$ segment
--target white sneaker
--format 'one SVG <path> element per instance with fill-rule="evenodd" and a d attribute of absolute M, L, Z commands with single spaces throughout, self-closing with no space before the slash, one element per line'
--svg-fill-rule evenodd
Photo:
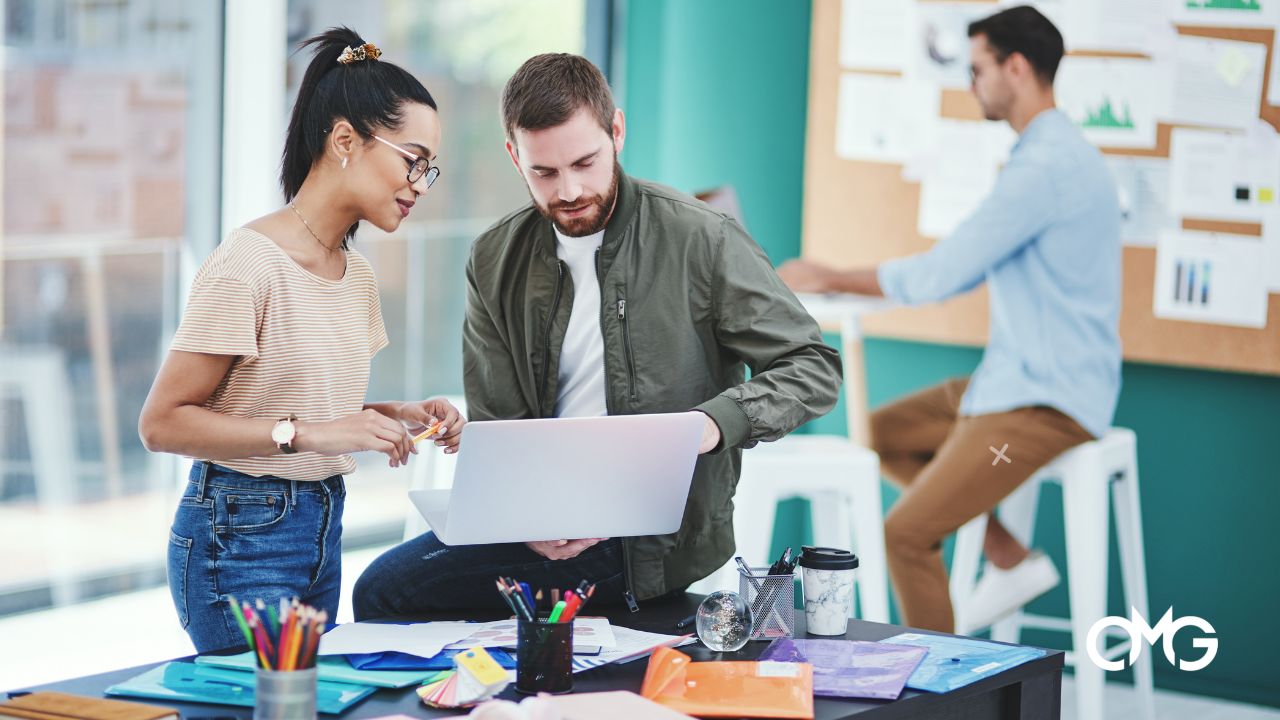
<path fill-rule="evenodd" d="M 1012 613 L 1059 584 L 1061 578 L 1051 558 L 1039 551 L 1032 551 L 1021 563 L 1007 570 L 999 569 L 989 562 L 985 566 L 984 573 L 976 585 L 963 618 L 957 618 L 957 633 L 970 634 L 987 627 Z"/>

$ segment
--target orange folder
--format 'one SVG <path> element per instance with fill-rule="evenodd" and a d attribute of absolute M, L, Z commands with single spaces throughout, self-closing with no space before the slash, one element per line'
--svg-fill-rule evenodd
<path fill-rule="evenodd" d="M 662 647 L 654 651 L 649 661 L 641 691 L 642 696 L 678 711 L 702 717 L 727 717 L 814 718 L 812 665 L 808 663 L 742 662 L 691 662 L 689 656 L 671 648 Z"/>

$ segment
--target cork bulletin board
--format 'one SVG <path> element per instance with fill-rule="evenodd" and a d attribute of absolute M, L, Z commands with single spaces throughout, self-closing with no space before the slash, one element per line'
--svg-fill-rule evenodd
<path fill-rule="evenodd" d="M 840 75 L 850 71 L 839 66 L 842 0 L 813 0 L 803 227 L 803 257 L 841 268 L 869 267 L 888 259 L 927 250 L 936 241 L 917 232 L 921 184 L 902 180 L 902 164 L 848 160 L 835 154 Z M 1127 360 L 1280 375 L 1280 294 L 1268 295 L 1267 327 L 1252 328 L 1162 319 L 1153 314 L 1156 248 L 1128 246 L 1123 249 L 1123 295 L 1120 327 L 1124 356 Z M 862 318 L 864 333 L 871 336 L 966 345 L 985 345 L 988 332 L 987 294 L 984 286 L 973 292 L 934 306 L 898 309 Z M 1259 117 L 1280 130 L 1280 108 L 1267 104 L 1269 72 L 1275 47 L 1276 28 L 1178 27 L 1178 34 L 1265 44 L 1267 50 Z M 938 107 L 941 118 L 982 121 L 977 101 L 967 91 L 942 89 Z M 1262 236 L 1262 223 L 1225 222 L 1181 217 L 1183 229 Z M 1172 125 L 1159 123 L 1155 148 L 1102 148 L 1104 153 L 1169 158 Z M 1115 57 L 1136 57 L 1130 54 L 1115 53 Z M 1092 52 L 1087 55 L 1109 56 L 1113 54 Z"/>

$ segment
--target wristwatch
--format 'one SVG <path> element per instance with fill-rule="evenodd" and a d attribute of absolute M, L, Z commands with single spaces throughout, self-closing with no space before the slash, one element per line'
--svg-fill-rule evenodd
<path fill-rule="evenodd" d="M 273 427 L 271 434 L 272 439 L 285 454 L 292 454 L 298 451 L 292 446 L 296 433 L 296 427 L 293 421 L 297 420 L 296 415 L 290 414 L 289 417 L 278 420 Z"/>

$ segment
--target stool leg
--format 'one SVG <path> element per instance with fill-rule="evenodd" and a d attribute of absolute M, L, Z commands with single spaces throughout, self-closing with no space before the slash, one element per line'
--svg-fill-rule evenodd
<path fill-rule="evenodd" d="M 957 530 L 950 575 L 950 590 L 955 618 L 955 634 L 966 635 L 976 629 L 969 627 L 967 619 L 969 604 L 975 586 L 986 529 L 987 513 L 982 513 Z"/>
<path fill-rule="evenodd" d="M 1039 476 L 1034 476 L 1025 482 L 1000 504 L 998 516 L 1001 523 L 1015 538 L 1028 547 L 1032 545 L 1041 480 Z M 1007 617 L 996 622 L 991 628 L 991 638 L 996 641 L 1016 644 L 1020 642 L 1020 634 L 1022 626 L 1022 610 L 1019 609 Z"/>
<path fill-rule="evenodd" d="M 1112 486 L 1123 580 L 1126 602 L 1150 622 L 1145 569 L 1145 558 L 1135 444 L 1129 443 L 1125 449 L 1121 476 Z M 1134 667 L 1135 685 L 1143 720 L 1155 720 L 1153 681 L 1153 663 L 1156 647 L 1142 653 Z"/>
<path fill-rule="evenodd" d="M 879 468 L 877 463 L 875 467 L 856 474 L 850 486 L 852 498 L 852 527 L 854 543 L 860 564 L 855 574 L 858 596 L 861 607 L 861 619 L 881 623 L 889 623 L 889 589 Z"/>
<path fill-rule="evenodd" d="M 1065 526 L 1075 677 L 1077 692 L 1077 718 L 1104 718 L 1105 672 L 1091 660 L 1087 651 L 1087 638 L 1091 626 L 1106 615 L 1108 569 L 1109 513 L 1108 481 L 1099 453 L 1075 457 L 1066 470 L 1063 482 Z"/>

